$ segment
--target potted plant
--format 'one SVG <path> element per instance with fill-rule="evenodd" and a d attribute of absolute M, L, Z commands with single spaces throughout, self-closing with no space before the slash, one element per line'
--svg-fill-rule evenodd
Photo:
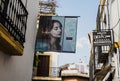
<path fill-rule="evenodd" d="M 34 59 L 33 71 L 33 75 L 36 76 L 37 76 L 37 71 L 38 63 L 40 62 L 39 57 L 37 54 L 35 54 Z"/>

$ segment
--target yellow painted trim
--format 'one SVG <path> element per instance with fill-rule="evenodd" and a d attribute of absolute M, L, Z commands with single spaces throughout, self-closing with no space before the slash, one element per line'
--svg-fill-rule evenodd
<path fill-rule="evenodd" d="M 63 79 L 59 77 L 60 78 L 56 77 L 45 77 L 35 76 L 31 79 L 35 80 L 39 80 L 37 81 L 42 80 L 48 81 L 46 80 L 51 81 L 61 81 Z"/>
<path fill-rule="evenodd" d="M 115 49 L 116 48 L 120 47 L 120 41 L 115 43 L 114 44 Z"/>
<path fill-rule="evenodd" d="M 10 55 L 23 55 L 23 46 L 18 41 L 15 41 L 13 37 L 12 38 L 8 31 L 5 29 L 5 27 L 0 23 L 0 45 L 2 45 L 3 47 L 5 47 L 5 48 L 1 49 L 6 52 L 7 51 Z M 6 48 L 8 48 L 6 49 Z M 2 47 L 1 47 L 2 48 Z M 5 49 L 5 50 L 4 50 Z"/>
<path fill-rule="evenodd" d="M 39 16 L 54 16 L 56 14 L 49 14 L 51 13 L 46 14 L 38 13 Z"/>
<path fill-rule="evenodd" d="M 109 51 L 109 55 L 110 54 L 113 52 L 114 48 L 119 48 L 120 46 L 120 41 L 118 42 L 116 42 L 114 43 Z"/>

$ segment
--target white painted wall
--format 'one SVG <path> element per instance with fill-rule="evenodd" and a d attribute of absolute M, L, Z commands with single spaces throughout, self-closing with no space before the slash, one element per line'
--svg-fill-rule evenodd
<path fill-rule="evenodd" d="M 120 25 L 119 27 L 120 22 L 118 23 L 120 17 L 120 13 L 119 12 L 120 8 L 118 10 L 118 7 L 120 7 L 120 5 L 118 2 L 119 1 L 120 2 L 120 0 L 114 0 L 113 1 L 110 5 L 111 6 L 110 9 L 111 7 L 110 12 L 110 28 L 113 28 L 114 30 L 114 35 L 116 43 L 119 39 L 118 37 L 120 33 L 118 33 L 119 31 L 119 29 Z"/>
<path fill-rule="evenodd" d="M 52 67 L 58 67 L 58 62 L 59 54 L 57 53 L 52 53 Z"/>
<path fill-rule="evenodd" d="M 110 6 L 110 25 L 112 29 L 113 27 L 114 33 L 115 42 L 116 42 L 120 41 L 120 0 L 108 0 L 111 1 Z M 116 79 L 120 77 L 120 65 L 119 58 L 120 60 L 119 56 L 120 58 L 119 53 L 119 52 L 117 49 L 117 54 L 114 54 L 113 58 L 114 60 L 115 70 L 115 74 L 114 79 Z M 114 81 L 119 81 L 117 80 L 116 80 Z"/>
<path fill-rule="evenodd" d="M 36 25 L 37 15 L 39 8 L 38 10 L 39 6 L 39 2 L 38 1 L 40 0 L 27 0 L 28 4 L 27 2 L 27 9 L 29 14 L 28 15 L 27 26 L 26 37 L 26 41 L 24 45 L 24 52 L 23 56 L 10 56 L 6 54 L 4 54 L 1 50 L 0 53 L 0 81 L 31 81 L 32 73 L 33 60 L 34 50 L 35 40 Z M 23 1 L 25 5 L 26 0 L 23 0 Z"/>

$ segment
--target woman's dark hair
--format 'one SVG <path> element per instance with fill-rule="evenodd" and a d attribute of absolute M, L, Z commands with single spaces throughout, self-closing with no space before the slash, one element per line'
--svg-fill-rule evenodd
<path fill-rule="evenodd" d="M 56 22 L 60 24 L 60 27 L 62 27 L 62 25 L 60 21 L 56 20 L 52 20 L 49 28 L 49 31 L 51 31 L 54 25 L 55 22 L 56 24 Z M 60 44 L 61 38 L 57 38 L 56 42 L 55 43 L 58 51 L 61 50 L 61 45 Z"/>
<path fill-rule="evenodd" d="M 49 29 L 50 31 L 52 29 L 55 22 L 59 23 L 61 28 L 62 26 L 62 25 L 60 21 L 56 20 L 51 20 L 51 23 Z"/>

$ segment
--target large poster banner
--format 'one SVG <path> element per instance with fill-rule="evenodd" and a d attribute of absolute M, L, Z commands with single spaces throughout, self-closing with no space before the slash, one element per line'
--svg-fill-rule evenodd
<path fill-rule="evenodd" d="M 74 53 L 76 50 L 76 41 L 77 27 L 78 17 L 76 16 L 40 16 L 39 23 L 39 27 L 37 31 L 36 43 L 35 50 L 36 51 L 44 52 L 48 51 L 59 52 L 65 52 Z"/>

